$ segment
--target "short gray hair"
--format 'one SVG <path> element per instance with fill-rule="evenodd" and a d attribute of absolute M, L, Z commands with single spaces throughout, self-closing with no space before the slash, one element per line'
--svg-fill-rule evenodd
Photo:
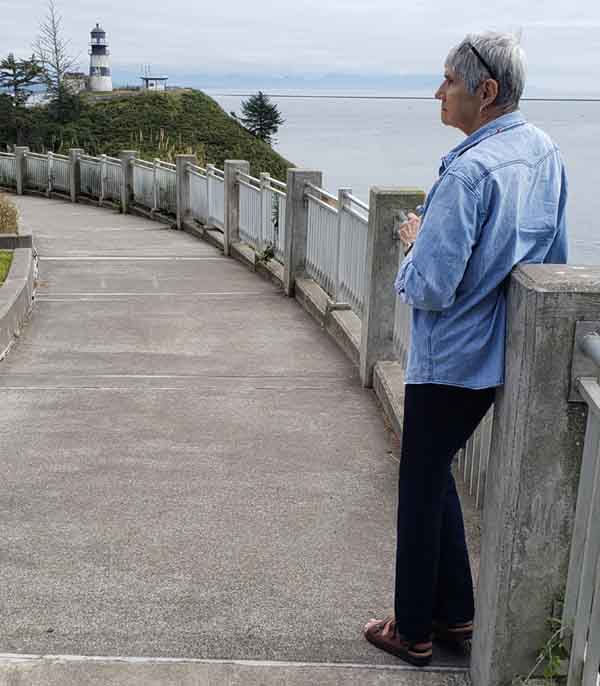
<path fill-rule="evenodd" d="M 517 109 L 524 89 L 526 72 L 525 67 L 525 56 L 516 35 L 508 33 L 485 32 L 480 34 L 468 34 L 460 44 L 451 50 L 446 60 L 446 68 L 452 69 L 465 83 L 467 90 L 471 94 L 475 94 L 477 88 L 485 78 L 494 78 L 498 83 L 498 95 L 494 104 L 510 111 Z M 478 52 L 482 59 L 481 61 L 471 46 Z M 489 69 L 484 66 L 483 61 L 487 64 Z"/>

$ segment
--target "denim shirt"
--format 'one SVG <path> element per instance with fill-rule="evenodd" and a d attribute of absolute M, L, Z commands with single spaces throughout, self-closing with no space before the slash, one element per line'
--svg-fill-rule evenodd
<path fill-rule="evenodd" d="M 567 263 L 567 241 L 565 212 L 567 197 L 567 178 L 559 150 L 546 134 L 524 120 L 519 111 L 502 116 L 481 127 L 443 158 L 439 178 L 428 195 L 423 211 L 421 227 L 412 250 L 401 264 L 394 286 L 401 299 L 413 307 L 410 351 L 405 381 L 412 384 L 433 383 L 477 389 L 502 385 L 504 381 L 504 359 L 506 328 L 506 283 L 511 271 L 518 263 Z"/>

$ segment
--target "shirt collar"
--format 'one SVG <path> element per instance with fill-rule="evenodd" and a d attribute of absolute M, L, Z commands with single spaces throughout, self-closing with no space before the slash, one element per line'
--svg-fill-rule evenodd
<path fill-rule="evenodd" d="M 441 175 L 453 161 L 467 150 L 488 138 L 509 129 L 527 123 L 520 111 L 515 111 L 501 116 L 485 124 L 470 135 L 454 148 L 446 155 L 442 157 L 439 173 Z"/>

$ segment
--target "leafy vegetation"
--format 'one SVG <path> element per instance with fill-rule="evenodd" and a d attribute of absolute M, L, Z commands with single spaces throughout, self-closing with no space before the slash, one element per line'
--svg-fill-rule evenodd
<path fill-rule="evenodd" d="M 48 107 L 28 107 L 20 114 L 20 142 L 38 152 L 52 151 L 66 153 L 69 148 L 78 147 L 93 155 L 103 154 L 116 155 L 122 149 L 136 149 L 144 159 L 160 158 L 171 162 L 178 153 L 196 153 L 200 164 L 213 163 L 222 168 L 225 159 L 245 159 L 250 162 L 252 174 L 257 175 L 263 171 L 283 180 L 290 163 L 271 149 L 269 145 L 250 133 L 236 120 L 224 112 L 216 102 L 200 91 L 183 90 L 169 93 L 134 92 L 101 99 L 88 94 L 82 96 L 69 121 L 61 122 Z M 9 106 L 0 95 L 0 147 L 14 144 L 18 138 L 13 119 L 3 116 L 3 108 Z"/>
<path fill-rule="evenodd" d="M 13 254 L 11 251 L 0 251 L 0 284 L 2 284 L 6 278 L 8 274 L 12 260 Z"/>

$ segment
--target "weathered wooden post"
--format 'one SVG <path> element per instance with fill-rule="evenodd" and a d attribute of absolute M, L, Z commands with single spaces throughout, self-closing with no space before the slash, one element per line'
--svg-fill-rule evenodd
<path fill-rule="evenodd" d="M 591 320 L 600 323 L 600 267 L 581 267 L 542 265 L 521 265 L 514 271 L 510 281 L 507 310 L 508 318 L 505 385 L 497 393 L 492 441 L 484 506 L 480 572 L 472 656 L 471 675 L 474 686 L 503 686 L 530 671 L 551 632 L 549 624 L 554 602 L 563 592 L 567 576 L 586 416 L 585 406 L 568 402 L 571 383 L 571 364 L 577 322 Z"/>
<path fill-rule="evenodd" d="M 239 242 L 239 185 L 237 179 L 237 173 L 240 171 L 248 175 L 250 168 L 248 161 L 238 160 L 226 160 L 224 170 L 225 174 L 224 181 L 224 255 L 229 256 L 231 252 L 231 247 L 233 243 Z"/>
<path fill-rule="evenodd" d="M 80 168 L 80 157 L 84 150 L 79 148 L 71 148 L 69 151 L 69 171 L 70 193 L 71 202 L 76 203 L 80 192 L 81 183 Z"/>
<path fill-rule="evenodd" d="M 23 195 L 27 180 L 27 162 L 26 153 L 29 152 L 29 147 L 25 146 L 15 146 L 15 153 L 16 177 L 16 187 L 18 195 Z"/>
<path fill-rule="evenodd" d="M 419 205 L 423 203 L 425 195 L 423 191 L 415 188 L 396 188 L 374 187 L 370 192 L 368 236 L 365 281 L 365 299 L 363 311 L 360 356 L 360 371 L 363 387 L 372 387 L 374 366 L 378 361 L 394 359 L 393 340 L 396 296 L 394 284 L 398 269 L 398 251 L 400 245 L 396 233 L 401 221 L 402 212 L 412 211 Z"/>
<path fill-rule="evenodd" d="M 322 172 L 316 171 L 296 169 L 289 169 L 287 173 L 287 188 L 285 226 L 284 279 L 284 289 L 287 296 L 293 297 L 296 277 L 304 272 L 306 259 L 308 224 L 308 206 L 305 196 L 306 184 L 310 183 L 318 187 L 322 187 Z"/>
<path fill-rule="evenodd" d="M 176 189 L 177 211 L 177 228 L 181 230 L 190 212 L 190 176 L 188 166 L 189 164 L 197 165 L 197 156 L 192 154 L 186 155 L 181 154 L 176 156 Z"/>
<path fill-rule="evenodd" d="M 138 155 L 138 151 L 134 150 L 124 150 L 119 153 L 119 157 L 121 161 L 122 169 L 121 205 L 121 213 L 127 213 L 134 198 L 134 169 L 133 165 L 135 159 Z"/>

